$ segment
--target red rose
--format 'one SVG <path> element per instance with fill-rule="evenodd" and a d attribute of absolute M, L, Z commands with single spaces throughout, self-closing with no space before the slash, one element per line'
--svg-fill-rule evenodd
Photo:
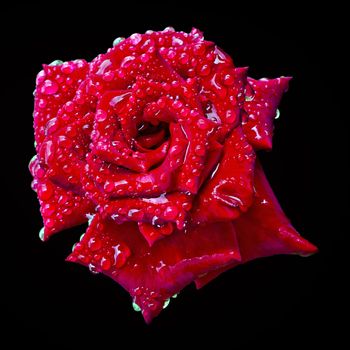
<path fill-rule="evenodd" d="M 38 75 L 35 97 L 34 124 L 37 156 L 30 163 L 34 189 L 38 193 L 44 225 L 40 236 L 44 240 L 54 233 L 89 220 L 88 230 L 67 260 L 87 264 L 92 272 L 103 272 L 121 284 L 132 295 L 135 309 L 140 309 L 147 323 L 159 313 L 171 297 L 194 280 L 199 288 L 224 271 L 243 262 L 263 256 L 285 253 L 308 254 L 317 251 L 314 246 L 299 236 L 282 211 L 256 159 L 255 149 L 271 149 L 273 123 L 282 94 L 287 90 L 289 78 L 255 80 L 247 77 L 247 68 L 236 68 L 230 57 L 213 43 L 204 40 L 201 32 L 195 29 L 188 34 L 168 28 L 161 32 L 148 32 L 117 40 L 115 46 L 89 63 L 82 60 L 66 62 L 57 61 L 45 66 Z"/>

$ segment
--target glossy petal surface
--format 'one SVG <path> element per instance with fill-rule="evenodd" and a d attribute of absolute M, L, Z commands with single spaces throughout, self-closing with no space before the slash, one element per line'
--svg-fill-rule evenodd
<path fill-rule="evenodd" d="M 134 301 L 141 309 L 146 322 L 150 322 L 162 309 L 165 301 L 201 275 L 215 268 L 226 265 L 240 259 L 235 232 L 231 223 L 225 222 L 194 227 L 184 231 L 175 230 L 172 235 L 155 243 L 150 247 L 144 238 L 140 235 L 137 225 L 131 222 L 121 224 L 117 224 L 110 219 L 103 220 L 96 214 L 83 238 L 75 247 L 72 254 L 68 257 L 68 261 L 77 262 L 88 266 L 95 272 L 102 272 L 115 280 L 130 293 Z"/>

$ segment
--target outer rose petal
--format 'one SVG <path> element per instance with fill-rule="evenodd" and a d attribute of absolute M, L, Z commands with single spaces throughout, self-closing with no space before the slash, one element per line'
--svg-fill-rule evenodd
<path fill-rule="evenodd" d="M 267 180 L 263 170 L 259 162 L 256 163 L 254 185 L 256 192 L 254 203 L 248 211 L 236 220 L 234 222 L 242 260 L 238 261 L 212 272 L 211 272 L 195 281 L 197 288 L 201 288 L 223 272 L 232 268 L 240 264 L 257 258 L 280 254 L 288 254 L 309 255 L 317 252 L 317 247 L 301 237 L 297 231 L 292 226 L 280 206 Z"/>
<path fill-rule="evenodd" d="M 83 60 L 76 60 L 57 65 L 44 65 L 42 71 L 37 75 L 36 84 L 34 114 L 34 120 L 35 140 L 38 146 L 37 151 L 41 143 L 44 140 L 47 128 L 54 126 L 51 124 L 57 124 L 57 113 L 64 104 L 73 98 L 80 83 L 85 78 L 88 71 L 88 63 Z"/>
<path fill-rule="evenodd" d="M 40 236 L 42 240 L 46 240 L 53 234 L 60 231 L 83 223 L 87 221 L 86 214 L 94 212 L 94 206 L 91 201 L 84 197 L 77 195 L 70 191 L 67 191 L 57 186 L 48 179 L 45 171 L 39 164 L 38 158 L 34 157 L 30 163 L 30 170 L 34 178 L 33 187 L 37 192 L 41 208 L 40 209 L 43 220 L 44 226 Z"/>
<path fill-rule="evenodd" d="M 83 60 L 76 60 L 54 65 L 44 65 L 42 70 L 37 77 L 37 83 L 35 95 L 34 118 L 35 139 L 37 152 L 42 148 L 42 144 L 48 134 L 54 133 L 65 125 L 66 121 L 64 113 L 68 113 L 74 106 L 71 101 L 76 93 L 78 87 L 87 74 L 88 70 L 88 63 Z M 93 211 L 92 203 L 87 199 L 57 186 L 49 180 L 46 167 L 42 167 L 37 158 L 33 158 L 30 165 L 30 169 L 34 178 L 33 187 L 37 192 L 41 208 L 41 212 L 44 224 L 44 228 L 41 234 L 41 238 L 45 240 L 52 234 L 62 230 L 82 223 L 87 221 L 86 214 Z M 48 144 L 47 150 L 51 149 Z"/>
<path fill-rule="evenodd" d="M 255 149 L 272 149 L 273 123 L 275 118 L 277 109 L 283 94 L 283 93 L 287 91 L 290 77 L 280 77 L 282 78 L 270 79 L 263 79 L 257 80 L 250 78 L 247 79 L 248 83 L 246 87 L 246 101 L 244 104 L 244 109 L 246 113 L 243 117 L 242 121 L 243 129 L 248 140 Z"/>
<path fill-rule="evenodd" d="M 193 212 L 193 222 L 202 222 L 228 220 L 232 220 L 238 217 L 241 213 L 246 211 L 252 201 L 253 193 L 253 182 L 255 154 L 252 148 L 245 139 L 242 129 L 239 125 L 233 131 L 225 143 L 222 158 L 217 168 L 213 172 L 210 179 L 206 182 L 203 188 L 198 195 Z"/>
<path fill-rule="evenodd" d="M 146 322 L 150 322 L 153 318 L 161 312 L 165 301 L 201 275 L 219 267 L 240 259 L 235 232 L 231 223 L 219 223 L 190 228 L 186 231 L 176 231 L 166 239 L 156 241 L 151 248 L 140 234 L 136 223 L 127 223 L 119 225 L 110 220 L 103 220 L 96 214 L 81 242 L 76 245 L 72 253 L 66 260 L 88 265 L 93 271 L 101 271 L 115 280 L 125 288 L 131 295 L 134 301 L 141 309 Z"/>

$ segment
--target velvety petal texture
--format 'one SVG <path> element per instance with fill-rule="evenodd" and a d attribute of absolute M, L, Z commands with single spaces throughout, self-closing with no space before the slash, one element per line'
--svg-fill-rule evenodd
<path fill-rule="evenodd" d="M 45 66 L 37 76 L 34 108 L 35 154 L 29 166 L 33 178 L 32 187 L 37 193 L 44 225 L 39 237 L 44 241 L 54 233 L 88 221 L 88 229 L 66 260 L 88 266 L 92 273 L 105 273 L 130 292 L 135 310 L 140 311 L 148 324 L 168 303 L 171 298 L 192 282 L 201 287 L 226 270 L 246 261 L 275 254 L 310 255 L 318 250 L 297 233 L 281 209 L 267 181 L 255 152 L 260 149 L 271 150 L 274 119 L 279 116 L 278 106 L 283 94 L 288 89 L 289 77 L 255 80 L 247 76 L 248 67 L 236 67 L 230 57 L 212 42 L 204 40 L 203 34 L 195 28 L 190 33 L 178 32 L 171 27 L 159 32 L 148 31 L 144 34 L 134 34 L 126 39 L 117 37 L 113 47 L 89 62 L 78 60 L 64 62 L 57 60 Z"/>
<path fill-rule="evenodd" d="M 299 234 L 293 227 L 281 208 L 270 186 L 259 162 L 256 163 L 254 181 L 255 195 L 254 202 L 247 212 L 232 223 L 234 224 L 241 256 L 241 260 L 232 263 L 209 273 L 196 280 L 196 287 L 200 288 L 225 271 L 245 262 L 258 258 L 279 254 L 297 254 L 303 256 L 307 256 L 317 252 L 317 248 L 313 244 L 302 238 Z"/>

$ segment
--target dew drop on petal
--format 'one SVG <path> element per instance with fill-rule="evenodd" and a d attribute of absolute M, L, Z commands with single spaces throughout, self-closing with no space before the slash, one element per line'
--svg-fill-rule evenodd
<path fill-rule="evenodd" d="M 64 62 L 61 60 L 56 60 L 52 61 L 49 65 L 50 66 L 55 66 L 62 65 Z"/>
<path fill-rule="evenodd" d="M 168 299 L 166 299 L 164 303 L 163 308 L 164 309 L 168 306 L 170 302 L 170 298 Z"/>
<path fill-rule="evenodd" d="M 107 258 L 106 257 L 102 257 L 101 260 L 100 264 L 102 269 L 104 270 L 108 270 L 110 269 L 112 265 L 111 261 Z"/>
<path fill-rule="evenodd" d="M 75 67 L 73 63 L 69 62 L 64 62 L 61 67 L 61 71 L 65 74 L 70 74 L 74 71 Z"/>
<path fill-rule="evenodd" d="M 137 45 L 142 39 L 142 35 L 138 33 L 135 33 L 130 36 L 130 40 L 133 45 Z"/>
<path fill-rule="evenodd" d="M 95 251 L 99 250 L 102 246 L 102 243 L 100 239 L 96 237 L 92 237 L 92 239 L 91 237 L 88 243 L 89 249 L 90 247 L 91 251 Z"/>
<path fill-rule="evenodd" d="M 106 120 L 107 118 L 107 113 L 104 111 L 100 109 L 96 112 L 95 118 L 97 122 L 102 122 Z"/>
<path fill-rule="evenodd" d="M 176 218 L 179 212 L 178 208 L 176 206 L 172 205 L 169 206 L 168 205 L 163 214 L 165 219 L 170 220 L 172 220 Z"/>
<path fill-rule="evenodd" d="M 94 214 L 88 214 L 90 213 L 86 214 L 86 218 L 88 219 L 88 225 L 90 225 L 94 217 Z"/>
<path fill-rule="evenodd" d="M 42 230 L 39 231 L 39 237 L 43 242 L 44 240 L 44 227 L 40 229 Z"/>
<path fill-rule="evenodd" d="M 39 191 L 39 195 L 41 199 L 45 201 L 49 199 L 50 199 L 53 194 L 53 190 L 52 186 L 48 183 L 43 183 L 40 188 Z"/>
<path fill-rule="evenodd" d="M 55 94 L 58 90 L 59 87 L 57 83 L 51 80 L 47 79 L 48 80 L 45 80 L 42 87 L 41 88 L 41 92 L 46 95 L 50 95 Z"/>
<path fill-rule="evenodd" d="M 173 27 L 169 26 L 170 27 L 166 27 L 163 31 L 164 32 L 175 32 L 175 29 Z"/>
<path fill-rule="evenodd" d="M 88 267 L 90 272 L 94 274 L 98 274 L 99 272 L 94 264 L 90 263 L 89 263 Z"/>
<path fill-rule="evenodd" d="M 125 40 L 125 38 L 123 37 L 117 37 L 113 42 L 113 46 L 115 46 L 119 44 L 121 42 Z"/>
<path fill-rule="evenodd" d="M 278 119 L 280 116 L 280 112 L 278 108 L 276 111 L 275 119 Z"/>
<path fill-rule="evenodd" d="M 141 311 L 141 308 L 134 302 L 133 301 L 132 306 L 134 310 L 134 311 L 139 312 Z"/>

